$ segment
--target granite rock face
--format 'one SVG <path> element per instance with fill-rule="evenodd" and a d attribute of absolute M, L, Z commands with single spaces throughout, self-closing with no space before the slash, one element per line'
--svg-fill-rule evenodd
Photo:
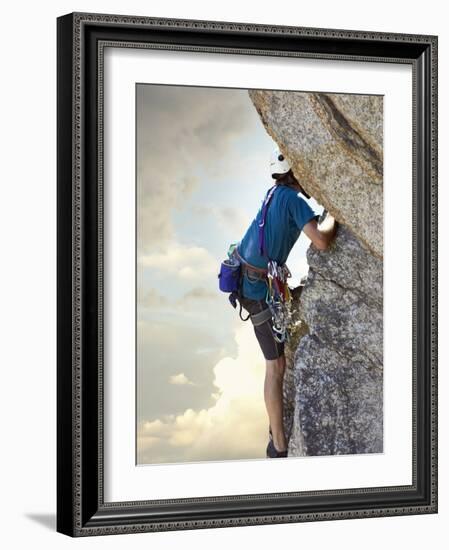
<path fill-rule="evenodd" d="M 278 145 L 293 167 L 294 173 L 305 189 L 339 221 L 348 227 L 377 257 L 381 258 L 383 253 L 383 153 L 383 97 L 377 96 L 292 92 L 280 91 L 250 90 L 249 95 L 268 133 Z"/>
<path fill-rule="evenodd" d="M 286 427 L 290 437 L 289 456 L 374 453 L 383 451 L 383 302 L 382 297 L 383 263 L 359 243 L 349 229 L 340 226 L 334 243 L 328 250 L 319 252 L 312 245 L 308 251 L 309 274 L 302 295 L 295 303 L 298 316 L 309 329 L 294 347 L 294 358 L 290 380 L 286 379 L 286 402 L 294 410 L 292 422 Z"/>
<path fill-rule="evenodd" d="M 375 453 L 383 451 L 383 272 L 382 249 L 383 236 L 382 149 L 382 98 L 375 96 L 354 96 L 316 93 L 278 92 L 251 90 L 249 94 L 267 131 L 277 143 L 292 165 L 295 174 L 309 193 L 340 222 L 336 238 L 328 250 L 319 252 L 312 244 L 307 253 L 309 272 L 302 291 L 295 291 L 293 307 L 295 324 L 291 340 L 286 347 L 287 369 L 284 381 L 284 423 L 289 442 L 289 456 Z"/>
<path fill-rule="evenodd" d="M 306 323 L 301 317 L 301 313 L 299 305 L 300 301 L 300 297 L 303 287 L 298 287 L 292 290 L 292 294 L 294 307 L 292 309 L 292 328 L 289 341 L 285 347 L 286 363 L 286 370 L 284 376 L 283 393 L 284 409 L 283 407 L 285 433 L 289 442 L 289 454 L 297 456 L 301 456 L 305 455 L 304 443 L 303 436 L 299 427 L 299 422 L 295 420 L 297 411 L 296 407 L 297 391 L 295 376 L 295 353 L 301 339 L 308 334 L 309 329 Z"/>

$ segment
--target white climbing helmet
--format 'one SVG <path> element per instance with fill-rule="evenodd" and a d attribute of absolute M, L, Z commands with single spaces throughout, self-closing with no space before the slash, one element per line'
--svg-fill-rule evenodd
<path fill-rule="evenodd" d="M 279 175 L 287 173 L 291 168 L 291 166 L 278 147 L 276 147 L 273 151 L 271 155 L 270 164 L 270 172 L 272 177 L 275 174 L 279 174 Z"/>

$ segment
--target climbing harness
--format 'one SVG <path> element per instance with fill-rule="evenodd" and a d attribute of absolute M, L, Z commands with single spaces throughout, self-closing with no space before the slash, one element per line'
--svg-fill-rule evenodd
<path fill-rule="evenodd" d="M 228 258 L 222 262 L 219 275 L 219 290 L 230 293 L 229 300 L 235 309 L 239 300 L 240 303 L 239 317 L 244 321 L 251 319 L 254 326 L 258 326 L 271 319 L 273 323 L 273 334 L 276 341 L 282 343 L 289 339 L 289 327 L 291 323 L 291 295 L 287 280 L 292 275 L 285 264 L 281 265 L 267 257 L 265 246 L 265 227 L 269 205 L 278 186 L 274 185 L 267 191 L 262 207 L 261 217 L 259 223 L 259 251 L 262 256 L 267 258 L 267 269 L 260 268 L 252 265 L 245 261 L 239 253 L 237 243 L 231 244 L 228 251 Z M 255 280 L 264 280 L 267 284 L 266 302 L 269 307 L 256 314 L 249 314 L 246 318 L 242 318 L 242 287 L 244 274 Z"/>

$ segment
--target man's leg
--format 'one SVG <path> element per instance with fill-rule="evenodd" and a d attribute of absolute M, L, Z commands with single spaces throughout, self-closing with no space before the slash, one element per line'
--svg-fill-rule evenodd
<path fill-rule="evenodd" d="M 285 355 L 281 355 L 278 359 L 266 360 L 266 370 L 264 386 L 264 397 L 272 433 L 274 446 L 279 451 L 285 451 L 287 448 L 287 443 L 284 432 L 283 421 L 283 382 L 286 362 Z"/>
<path fill-rule="evenodd" d="M 287 445 L 283 425 L 283 381 L 286 364 L 284 352 L 284 344 L 280 344 L 275 340 L 272 325 L 272 321 L 267 321 L 259 325 L 254 325 L 254 331 L 266 361 L 266 370 L 264 386 L 264 397 L 275 448 L 278 452 L 286 451 Z M 244 308 L 253 315 L 257 314 L 268 308 L 265 300 L 252 300 L 243 298 L 241 302 Z"/>

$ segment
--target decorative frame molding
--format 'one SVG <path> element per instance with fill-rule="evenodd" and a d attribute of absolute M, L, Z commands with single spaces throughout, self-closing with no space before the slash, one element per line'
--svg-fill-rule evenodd
<path fill-rule="evenodd" d="M 437 512 L 437 37 L 433 36 L 209 21 L 76 13 L 58 18 L 58 360 L 57 387 L 58 395 L 57 530 L 71 536 L 84 536 L 140 532 L 416 514 Z M 105 503 L 103 496 L 103 279 L 103 54 L 105 46 L 215 52 L 225 54 L 269 55 L 411 64 L 413 72 L 413 336 L 413 481 L 412 486 L 382 487 L 341 490 Z"/>

